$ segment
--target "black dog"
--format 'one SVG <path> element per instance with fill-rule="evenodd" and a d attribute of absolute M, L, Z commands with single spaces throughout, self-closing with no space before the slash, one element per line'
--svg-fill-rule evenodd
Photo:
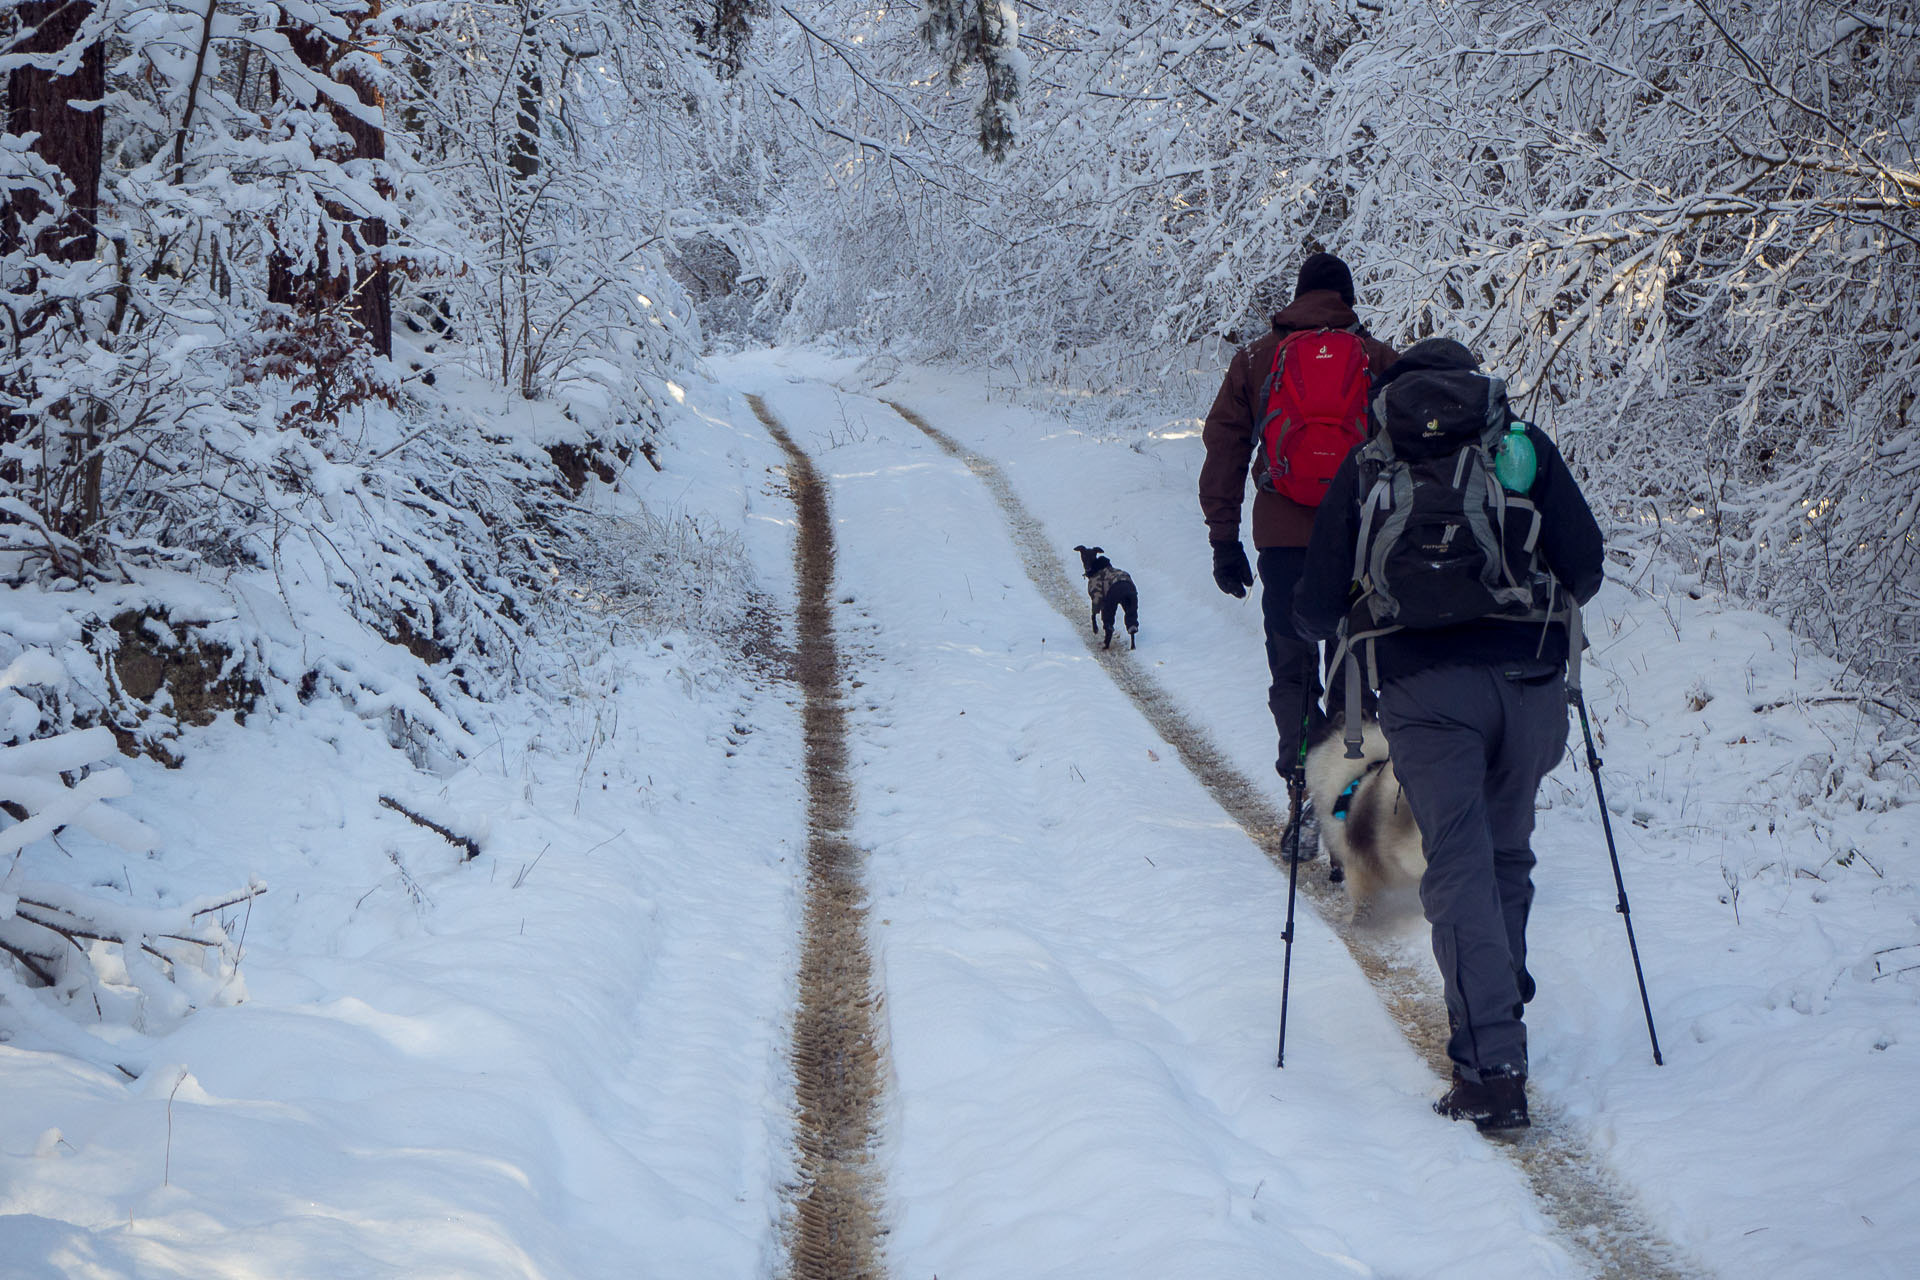
<path fill-rule="evenodd" d="M 1113 566 L 1100 547 L 1077 546 L 1073 549 L 1081 554 L 1091 605 L 1092 629 L 1098 634 L 1103 624 L 1105 635 L 1103 648 L 1111 646 L 1116 610 L 1124 610 L 1124 623 L 1131 647 L 1137 648 L 1136 633 L 1138 629 L 1138 594 L 1131 576 Z"/>

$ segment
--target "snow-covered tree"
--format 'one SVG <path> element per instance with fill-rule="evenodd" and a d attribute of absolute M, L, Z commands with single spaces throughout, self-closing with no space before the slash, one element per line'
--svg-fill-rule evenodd
<path fill-rule="evenodd" d="M 1327 151 L 1352 158 L 1339 174 L 1353 207 L 1334 241 L 1355 253 L 1401 332 L 1459 335 L 1515 380 L 1533 414 L 1559 423 L 1623 517 L 1650 522 L 1714 584 L 1768 603 L 1871 677 L 1912 682 L 1920 673 L 1920 471 L 1908 458 L 1919 438 L 1920 338 L 1909 299 L 1920 295 L 1919 29 L 1912 3 L 1845 6 L 1788 1 L 1661 3 L 1406 5 L 1338 67 Z"/>
<path fill-rule="evenodd" d="M 677 8 L 630 0 L 563 8 L 525 0 L 496 5 L 316 0 L 101 0 L 87 5 L 24 4 L 11 10 L 0 242 L 0 545 L 13 581 L 127 579 L 156 564 L 221 571 L 277 565 L 295 540 L 320 554 L 367 625 L 451 668 L 474 693 L 517 676 L 514 660 L 580 530 L 569 492 L 588 471 L 607 474 L 650 451 L 670 382 L 697 358 L 698 325 L 669 268 L 688 254 L 753 240 L 714 192 L 745 138 L 719 71 L 741 56 L 748 26 L 727 6 L 719 54 Z M 503 396 L 549 401 L 576 434 L 534 454 L 415 394 L 443 360 L 495 380 Z M 396 316 L 408 337 L 411 364 L 391 359 Z"/>
<path fill-rule="evenodd" d="M 649 448 L 673 379 L 705 345 L 825 334 L 934 354 L 1134 377 L 1204 337 L 1251 335 L 1288 292 L 1303 253 L 1332 248 L 1355 265 L 1365 313 L 1385 337 L 1454 332 L 1509 376 L 1618 506 L 1724 587 L 1770 603 L 1881 678 L 1911 679 L 1920 666 L 1914 332 L 1904 300 L 1916 291 L 1916 13 L 1910 0 L 1847 7 L 1796 0 L 1470 0 L 1438 7 L 1406 0 L 926 0 L 921 4 L 506 0 L 97 0 L 69 6 L 26 0 L 10 9 L 0 252 L 0 543 L 18 574 L 129 576 L 145 564 L 266 565 L 296 537 L 326 547 L 360 614 L 392 636 L 501 674 L 571 533 L 561 478 L 418 395 L 435 361 L 476 371 L 507 397 L 557 406 L 572 436 L 547 443 L 571 471 L 614 469 Z M 467 511 L 489 512 L 455 554 L 403 513 Z"/>
<path fill-rule="evenodd" d="M 1920 294 L 1919 16 L 1910 0 L 1850 6 L 1783 0 L 1538 3 L 1531 0 L 1223 5 L 1176 0 L 1016 3 L 1019 129 L 984 159 L 976 125 L 993 103 L 980 5 L 932 0 L 916 15 L 846 4 L 778 11 L 757 82 L 791 142 L 784 162 L 812 154 L 820 196 L 789 221 L 810 266 L 793 327 L 1044 370 L 1055 353 L 1081 353 L 1076 371 L 1165 369 L 1184 343 L 1211 334 L 1251 335 L 1288 292 L 1303 253 L 1331 248 L 1355 266 L 1363 311 L 1382 335 L 1406 341 L 1440 331 L 1464 338 L 1523 393 L 1524 409 L 1557 428 L 1627 527 L 1640 525 L 1721 587 L 1767 603 L 1879 681 L 1920 679 L 1920 469 L 1911 465 L 1920 346 L 1907 299 Z"/>
<path fill-rule="evenodd" d="M 1361 6 L 1266 3 L 1235 7 L 1183 2 L 1012 5 L 1013 18 L 982 18 L 1008 5 L 932 4 L 915 20 L 830 4 L 793 21 L 763 76 L 816 87 L 788 116 L 797 135 L 812 130 L 825 157 L 828 192 L 847 210 L 829 225 L 801 225 L 815 272 L 798 303 L 802 324 L 906 341 L 958 355 L 1024 357 L 1111 342 L 1114 351 L 1144 353 L 1244 324 L 1290 287 L 1293 267 L 1340 208 L 1322 182 L 1317 107 L 1329 90 L 1328 69 L 1360 31 Z M 931 79 L 921 31 L 932 34 L 946 74 Z"/>

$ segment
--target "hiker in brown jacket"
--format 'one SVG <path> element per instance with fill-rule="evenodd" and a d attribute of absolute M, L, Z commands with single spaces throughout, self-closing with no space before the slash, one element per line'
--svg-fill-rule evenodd
<path fill-rule="evenodd" d="M 1354 311 L 1355 292 L 1349 267 L 1335 255 L 1315 252 L 1300 267 L 1293 302 L 1272 318 L 1272 331 L 1234 353 L 1204 426 L 1205 458 L 1199 476 L 1199 498 L 1212 547 L 1214 581 L 1224 593 L 1244 598 L 1255 577 L 1240 539 L 1241 517 L 1249 474 L 1266 468 L 1254 437 L 1265 410 L 1263 399 L 1278 345 L 1287 334 L 1297 330 L 1346 329 L 1361 336 L 1372 378 L 1381 375 L 1397 356 L 1393 348 L 1369 336 Z M 1278 731 L 1277 771 L 1284 777 L 1291 775 L 1303 735 L 1302 706 L 1308 706 L 1308 725 L 1316 728 L 1322 718 L 1319 646 L 1296 636 L 1291 619 L 1291 600 L 1302 569 L 1316 510 L 1256 484 L 1252 508 L 1252 534 L 1257 556 L 1266 651 L 1271 677 L 1269 704 Z"/>

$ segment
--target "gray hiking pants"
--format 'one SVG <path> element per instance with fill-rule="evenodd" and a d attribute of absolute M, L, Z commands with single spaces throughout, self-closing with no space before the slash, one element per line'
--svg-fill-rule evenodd
<path fill-rule="evenodd" d="M 1562 672 L 1519 680 L 1488 666 L 1443 666 L 1386 681 L 1379 698 L 1380 719 L 1390 745 L 1394 768 L 1422 834 L 1428 863 L 1419 888 L 1450 1015 L 1449 1056 L 1465 1078 L 1478 1082 L 1482 1070 L 1498 1067 L 1527 1068 L 1521 983 L 1526 961 L 1526 925 L 1533 895 L 1531 838 L 1537 785 L 1563 756 L 1568 736 L 1567 696 Z"/>

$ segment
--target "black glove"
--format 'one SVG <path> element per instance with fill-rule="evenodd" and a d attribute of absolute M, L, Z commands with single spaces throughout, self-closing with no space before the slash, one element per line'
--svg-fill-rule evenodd
<path fill-rule="evenodd" d="M 1255 576 L 1243 548 L 1237 539 L 1212 541 L 1214 579 L 1221 592 L 1243 599 L 1255 581 Z"/>

